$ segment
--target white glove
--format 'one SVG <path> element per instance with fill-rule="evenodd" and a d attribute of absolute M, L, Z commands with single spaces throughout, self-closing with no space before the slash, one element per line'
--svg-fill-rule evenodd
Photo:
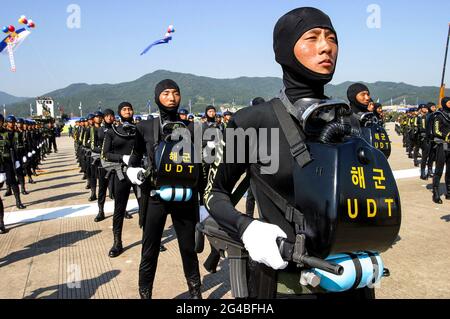
<path fill-rule="evenodd" d="M 123 162 L 128 166 L 129 164 L 130 156 L 128 155 L 124 155 L 122 158 Z"/>
<path fill-rule="evenodd" d="M 138 179 L 139 172 L 145 173 L 145 169 L 141 168 L 139 168 L 129 167 L 126 172 L 127 175 L 131 183 L 139 186 L 143 184 L 143 182 L 142 181 Z"/>
<path fill-rule="evenodd" d="M 34 151 L 33 149 L 32 154 L 35 155 L 36 153 L 35 149 Z"/>
<path fill-rule="evenodd" d="M 31 153 L 33 152 L 28 152 L 27 156 L 28 154 L 28 158 L 31 158 L 33 154 Z"/>
<path fill-rule="evenodd" d="M 217 146 L 216 145 L 214 141 L 208 141 L 207 144 L 208 148 L 213 149 Z"/>
<path fill-rule="evenodd" d="M 21 166 L 20 162 L 18 161 L 16 161 L 15 164 L 16 169 L 20 168 Z"/>
<path fill-rule="evenodd" d="M 6 181 L 6 173 L 0 173 L 0 183 L 2 183 Z"/>
<path fill-rule="evenodd" d="M 39 145 L 37 147 L 39 150 L 41 146 Z"/>
<path fill-rule="evenodd" d="M 27 162 L 27 157 L 25 156 L 24 155 L 22 159 L 24 164 L 25 163 Z"/>
<path fill-rule="evenodd" d="M 275 225 L 262 222 L 255 220 L 247 227 L 242 236 L 242 240 L 252 260 L 266 265 L 276 270 L 287 268 L 288 263 L 283 260 L 280 254 L 276 240 L 278 237 L 287 238 L 287 236 L 281 228 Z"/>

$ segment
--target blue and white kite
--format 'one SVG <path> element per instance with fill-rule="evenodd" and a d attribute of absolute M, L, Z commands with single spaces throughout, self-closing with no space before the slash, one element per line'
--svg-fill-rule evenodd
<path fill-rule="evenodd" d="M 168 31 L 165 35 L 165 37 L 156 41 L 151 44 L 140 54 L 141 56 L 145 54 L 154 46 L 162 44 L 166 44 L 170 41 L 172 40 L 172 33 L 176 32 L 175 31 L 173 24 L 168 27 Z"/>

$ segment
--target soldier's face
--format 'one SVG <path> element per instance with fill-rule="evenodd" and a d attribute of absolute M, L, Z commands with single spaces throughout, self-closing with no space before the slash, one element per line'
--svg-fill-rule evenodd
<path fill-rule="evenodd" d="M 370 102 L 371 97 L 368 91 L 364 91 L 357 94 L 356 99 L 360 104 L 368 106 Z"/>
<path fill-rule="evenodd" d="M 111 124 L 114 123 L 115 119 L 115 117 L 113 115 L 109 114 L 110 115 L 106 115 L 104 119 L 107 124 Z"/>
<path fill-rule="evenodd" d="M 166 89 L 160 94 L 159 99 L 162 105 L 168 108 L 175 108 L 179 106 L 181 100 L 181 96 L 178 90 L 174 89 Z"/>
<path fill-rule="evenodd" d="M 307 68 L 312 71 L 321 74 L 330 74 L 334 72 L 338 51 L 337 39 L 335 33 L 328 29 L 319 28 L 315 28 L 303 34 L 294 47 L 294 54 L 298 61 Z"/>
<path fill-rule="evenodd" d="M 103 118 L 99 116 L 97 117 L 95 117 L 94 120 L 95 124 L 101 124 L 103 120 Z"/>
<path fill-rule="evenodd" d="M 126 106 L 121 109 L 120 113 L 123 118 L 128 119 L 132 118 L 134 113 L 133 110 L 133 108 L 128 106 Z"/>
<path fill-rule="evenodd" d="M 7 128 L 11 130 L 13 130 L 15 127 L 16 123 L 14 122 L 8 122 L 7 124 Z"/>

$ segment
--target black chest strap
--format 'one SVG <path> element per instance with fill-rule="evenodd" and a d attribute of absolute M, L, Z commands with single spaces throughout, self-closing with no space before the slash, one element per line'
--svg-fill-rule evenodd
<path fill-rule="evenodd" d="M 279 209 L 283 212 L 287 221 L 295 224 L 296 234 L 305 232 L 305 220 L 304 216 L 297 208 L 292 205 L 275 190 L 260 176 L 260 172 L 258 172 L 256 166 L 251 165 L 251 169 L 252 173 L 251 176 L 259 183 L 255 187 L 263 192 L 273 203 Z"/>
<path fill-rule="evenodd" d="M 291 154 L 302 169 L 313 160 L 308 150 L 306 143 L 305 144 L 306 137 L 302 131 L 298 127 L 293 120 L 283 104 L 280 99 L 277 98 L 270 101 L 281 128 L 286 138 L 289 145 Z"/>

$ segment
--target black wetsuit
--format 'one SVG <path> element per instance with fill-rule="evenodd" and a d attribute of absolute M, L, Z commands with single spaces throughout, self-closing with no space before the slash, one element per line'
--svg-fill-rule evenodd
<path fill-rule="evenodd" d="M 3 161 L 3 169 L 6 175 L 6 183 L 12 190 L 14 194 L 16 201 L 16 207 L 22 206 L 20 196 L 20 192 L 17 179 L 16 174 L 15 162 L 19 160 L 15 149 L 13 145 L 14 143 L 14 132 L 8 131 L 0 127 L 0 136 L 2 147 L 2 154 L 1 154 Z"/>
<path fill-rule="evenodd" d="M 99 212 L 104 213 L 104 206 L 106 199 L 106 195 L 110 179 L 106 178 L 107 172 L 101 165 L 99 162 L 98 167 L 98 202 Z M 101 154 L 104 142 L 105 136 L 108 131 L 112 129 L 112 125 L 105 123 L 101 128 L 95 128 L 94 143 L 93 152 Z"/>
<path fill-rule="evenodd" d="M 426 175 L 425 170 L 427 163 L 428 155 L 430 150 L 429 145 L 427 138 L 426 128 L 427 116 L 420 114 L 416 118 L 415 125 L 417 129 L 417 143 L 415 147 L 413 156 L 415 164 L 418 164 L 418 157 L 419 149 L 421 150 L 422 158 L 420 166 L 421 168 L 421 178 L 425 178 Z"/>
<path fill-rule="evenodd" d="M 427 159 L 427 165 L 428 169 L 427 176 L 432 178 L 433 174 L 433 163 L 435 162 L 436 158 L 436 154 L 437 146 L 435 142 L 434 143 L 433 131 L 433 127 L 434 119 L 436 115 L 436 112 L 431 112 L 427 114 L 426 127 L 427 135 L 427 139 L 429 146 L 429 151 Z"/>
<path fill-rule="evenodd" d="M 141 261 L 139 271 L 139 287 L 142 288 L 152 289 L 157 266 L 157 262 L 160 251 L 161 240 L 168 213 L 170 214 L 177 237 L 179 247 L 182 260 L 184 273 L 189 286 L 196 286 L 200 287 L 200 276 L 197 255 L 194 250 L 195 242 L 195 226 L 198 221 L 199 211 L 198 192 L 194 190 L 192 198 L 189 202 L 175 203 L 177 202 L 165 202 L 157 198 L 149 197 L 152 187 L 146 182 L 142 187 L 142 200 L 143 204 L 146 209 L 142 208 L 140 222 L 143 227 L 142 250 Z M 159 130 L 160 124 L 160 118 L 140 122 L 137 126 L 136 141 L 131 167 L 140 167 L 143 156 L 147 156 L 153 164 L 155 163 L 154 154 L 155 149 L 154 130 Z M 189 129 L 193 134 L 193 123 L 190 123 Z M 169 117 L 164 117 L 163 122 L 169 121 Z"/>
<path fill-rule="evenodd" d="M 123 130 L 123 125 L 121 124 L 105 133 L 103 148 L 101 155 L 104 160 L 111 162 L 120 164 L 120 170 L 125 171 L 126 166 L 123 161 L 123 155 L 131 155 L 133 151 L 135 136 L 128 136 L 127 132 Z M 114 204 L 113 227 L 114 239 L 121 243 L 121 238 L 124 218 L 131 188 L 136 189 L 136 186 L 131 183 L 125 173 L 123 173 L 123 180 L 121 174 L 116 171 L 114 178 Z"/>
<path fill-rule="evenodd" d="M 442 176 L 445 165 L 447 168 L 445 178 L 446 190 L 446 194 L 450 199 L 450 151 L 449 147 L 450 137 L 450 110 L 446 108 L 442 109 L 444 110 L 437 111 L 434 120 L 433 131 L 437 145 L 436 158 L 436 168 L 435 173 L 433 179 L 433 187 L 434 191 L 438 191 L 440 180 Z"/>
<path fill-rule="evenodd" d="M 278 152 L 280 166 L 275 173 L 261 174 L 261 167 L 266 166 L 269 159 L 260 155 L 260 145 L 257 146 L 257 163 L 250 163 L 248 156 L 250 152 L 250 147 L 247 142 L 245 149 L 234 150 L 234 155 L 245 152 L 246 157 L 244 162 L 237 163 L 236 158 L 231 159 L 227 158 L 226 143 L 222 151 L 224 161 L 212 165 L 209 176 L 209 181 L 205 194 L 205 203 L 212 216 L 225 231 L 232 237 L 239 240 L 253 219 L 237 210 L 232 203 L 230 197 L 235 186 L 243 174 L 250 171 L 250 177 L 254 185 L 254 194 L 257 200 L 260 211 L 261 218 L 271 224 L 278 225 L 287 235 L 287 241 L 295 242 L 296 236 L 295 225 L 286 219 L 285 214 L 262 189 L 260 179 L 266 183 L 291 205 L 295 205 L 293 172 L 296 163 L 286 138 L 280 129 L 280 125 L 271 103 L 264 103 L 255 108 L 245 108 L 237 112 L 226 128 L 256 129 L 259 141 L 260 128 L 267 129 L 267 151 L 263 154 L 273 154 L 275 148 Z M 278 21 L 274 31 L 274 48 L 276 60 L 283 68 L 283 82 L 285 87 L 280 96 L 280 100 L 300 130 L 296 117 L 300 110 L 300 105 L 296 103 L 305 98 L 326 99 L 324 92 L 324 85 L 332 80 L 333 74 L 318 74 L 308 69 L 297 60 L 292 49 L 303 34 L 315 27 L 323 27 L 335 31 L 329 18 L 319 10 L 312 8 L 300 8 L 291 11 L 285 15 Z M 276 296 L 277 288 L 277 271 L 262 264 L 252 264 L 248 279 L 249 297 L 272 298 Z M 277 129 L 279 133 L 279 138 L 275 146 L 271 144 L 271 129 Z"/>

